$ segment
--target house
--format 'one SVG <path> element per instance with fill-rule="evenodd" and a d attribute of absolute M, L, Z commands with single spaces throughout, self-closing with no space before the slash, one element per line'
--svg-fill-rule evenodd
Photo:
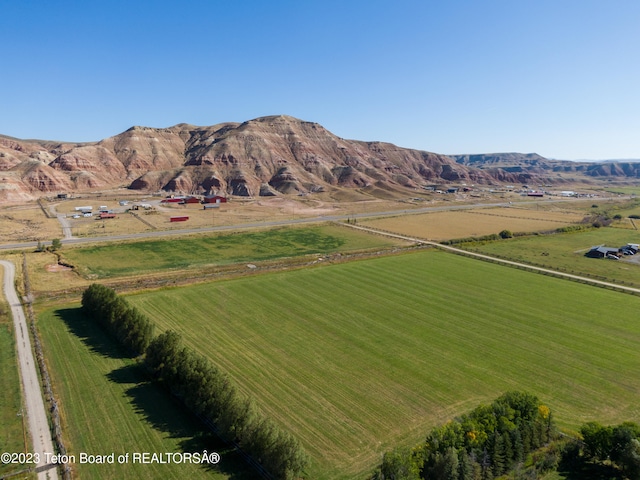
<path fill-rule="evenodd" d="M 227 203 L 227 198 L 223 196 L 217 195 L 210 195 L 204 197 L 203 203 Z"/>

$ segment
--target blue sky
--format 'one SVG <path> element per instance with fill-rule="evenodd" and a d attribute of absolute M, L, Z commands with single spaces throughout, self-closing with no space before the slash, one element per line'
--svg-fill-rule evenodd
<path fill-rule="evenodd" d="M 106 0 L 100 1 L 0 0 L 0 134 L 17 137 L 74 141 L 93 141 L 115 135 L 134 125 L 166 127 L 181 123 L 208 125 L 229 121 L 241 122 L 264 115 L 284 114 L 319 123 L 341 137 L 360 140 L 377 140 L 440 153 L 535 152 L 554 159 L 640 159 L 640 2 L 632 0 L 606 2 L 590 0 L 376 0 L 166 1 Z"/>

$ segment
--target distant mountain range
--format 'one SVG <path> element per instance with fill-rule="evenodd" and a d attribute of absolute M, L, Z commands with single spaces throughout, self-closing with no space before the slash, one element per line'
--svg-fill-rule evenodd
<path fill-rule="evenodd" d="M 186 193 L 216 193 L 246 196 L 267 196 L 325 191 L 348 188 L 393 189 L 413 188 L 436 184 L 562 183 L 571 182 L 589 182 L 602 177 L 640 178 L 640 163 L 580 162 L 550 160 L 535 154 L 509 153 L 447 156 L 435 153 L 398 147 L 390 143 L 347 140 L 333 134 L 319 124 L 281 115 L 257 118 L 243 123 L 231 122 L 205 127 L 182 124 L 167 128 L 133 127 L 122 133 L 97 142 L 73 143 L 17 139 L 0 135 L 0 201 L 28 200 L 43 194 L 91 191 L 121 187 L 148 192 L 161 190 Z"/>

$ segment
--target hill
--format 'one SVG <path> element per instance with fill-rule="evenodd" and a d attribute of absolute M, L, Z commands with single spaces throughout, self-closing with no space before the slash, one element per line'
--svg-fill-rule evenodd
<path fill-rule="evenodd" d="M 583 178 L 607 176 L 640 176 L 640 164 L 603 164 L 564 162 L 546 159 L 535 154 L 506 154 L 447 156 L 425 151 L 403 148 L 384 142 L 367 142 L 340 138 L 316 123 L 304 121 L 285 115 L 263 117 L 240 123 L 230 122 L 204 127 L 182 124 L 167 128 L 133 127 L 124 132 L 97 142 L 75 143 L 17 139 L 0 135 L 0 200 L 18 201 L 35 197 L 45 193 L 63 193 L 102 190 L 121 187 L 142 191 L 171 191 L 195 194 L 217 193 L 244 196 L 263 196 L 316 192 L 338 187 L 376 187 L 384 189 L 413 188 L 428 184 L 459 183 L 478 184 L 552 182 L 566 181 L 557 174 L 577 175 Z"/>

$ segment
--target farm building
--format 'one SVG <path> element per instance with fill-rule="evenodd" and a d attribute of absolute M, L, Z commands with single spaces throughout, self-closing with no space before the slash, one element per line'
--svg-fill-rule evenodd
<path fill-rule="evenodd" d="M 162 200 L 161 199 L 161 203 L 182 203 L 184 202 L 184 198 L 182 197 L 174 197 L 172 198 L 166 198 Z"/>
<path fill-rule="evenodd" d="M 170 217 L 170 222 L 181 222 L 189 220 L 189 217 L 187 216 L 177 216 L 175 217 Z"/>
<path fill-rule="evenodd" d="M 610 255 L 618 255 L 619 249 L 617 248 L 607 247 L 600 245 L 602 246 L 595 246 L 590 249 L 585 255 L 585 256 L 593 258 L 604 258 Z"/>
<path fill-rule="evenodd" d="M 205 196 L 203 202 L 204 203 L 225 203 L 227 202 L 227 198 L 223 196 L 217 195 L 212 195 L 210 196 Z"/>
<path fill-rule="evenodd" d="M 116 214 L 107 212 L 101 212 L 99 215 L 99 219 L 103 219 L 116 218 Z"/>
<path fill-rule="evenodd" d="M 535 191 L 529 191 L 527 194 L 527 196 L 532 197 L 543 197 L 544 195 L 544 193 L 543 192 Z"/>
<path fill-rule="evenodd" d="M 201 200 L 196 197 L 191 196 L 186 198 L 182 201 L 186 204 L 199 204 Z"/>

